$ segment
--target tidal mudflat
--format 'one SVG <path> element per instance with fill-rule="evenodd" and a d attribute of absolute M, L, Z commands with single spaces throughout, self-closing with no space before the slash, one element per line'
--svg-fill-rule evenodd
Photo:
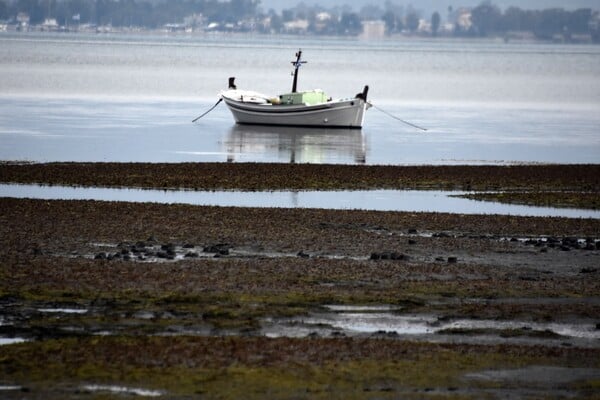
<path fill-rule="evenodd" d="M 0 388 L 3 397 L 86 398 L 127 395 L 170 398 L 289 398 L 296 397 L 329 398 L 596 398 L 600 384 L 600 221 L 588 219 L 313 209 L 248 208 L 89 201 L 41 200 L 1 198 L 0 209 Z M 155 182 L 170 187 L 201 187 L 181 182 L 184 178 L 216 182 L 212 187 L 238 186 L 247 180 L 231 174 L 233 168 L 250 178 L 268 171 L 267 165 L 246 170 L 237 164 L 184 166 L 194 172 L 179 175 L 173 165 L 70 165 L 60 174 L 49 165 L 1 165 L 1 181 L 94 185 L 119 186 L 156 187 L 142 182 Z M 476 168 L 459 179 L 457 170 L 436 169 L 410 181 L 401 168 L 384 176 L 438 188 L 442 181 L 460 189 L 465 185 L 534 191 L 549 189 L 598 193 L 597 166 L 526 166 L 511 178 L 512 167 L 498 167 L 486 183 Z M 338 182 L 338 186 L 350 185 L 336 167 L 283 166 L 291 182 Z M 364 175 L 363 185 L 380 188 L 383 171 L 349 167 L 353 177 Z M 263 180 L 284 179 L 277 165 Z"/>

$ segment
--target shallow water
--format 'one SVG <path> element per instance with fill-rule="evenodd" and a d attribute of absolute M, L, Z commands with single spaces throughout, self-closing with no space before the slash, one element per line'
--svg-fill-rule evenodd
<path fill-rule="evenodd" d="M 22 343 L 27 341 L 27 339 L 21 338 L 4 338 L 0 337 L 0 346 L 4 345 L 8 345 Z"/>
<path fill-rule="evenodd" d="M 134 202 L 151 202 L 167 204 L 185 204 L 211 206 L 256 207 L 298 208 L 353 209 L 385 211 L 430 212 L 443 212 L 469 214 L 499 214 L 529 216 L 557 216 L 575 218 L 600 218 L 600 211 L 594 210 L 524 206 L 472 200 L 454 197 L 467 192 L 451 191 L 383 190 L 344 191 L 268 191 L 264 192 L 224 191 L 160 190 L 136 189 L 94 188 L 9 184 L 0 184 L 0 197 L 47 199 L 117 201 Z"/>
<path fill-rule="evenodd" d="M 597 347 L 600 336 L 600 332 L 593 323 L 587 322 L 568 323 L 556 322 L 547 323 L 513 320 L 502 321 L 496 320 L 474 319 L 458 319 L 446 322 L 442 321 L 435 315 L 409 314 L 401 314 L 397 311 L 370 310 L 349 309 L 331 309 L 331 312 L 317 312 L 307 316 L 284 319 L 275 319 L 269 318 L 264 321 L 262 333 L 270 337 L 288 336 L 293 337 L 304 337 L 316 332 L 320 334 L 329 335 L 333 333 L 351 335 L 373 334 L 377 333 L 404 336 L 426 336 L 432 339 L 431 335 L 448 335 L 453 330 L 461 331 L 456 337 L 466 335 L 462 331 L 473 331 L 475 336 L 489 336 L 492 331 L 515 331 L 549 333 L 557 335 L 565 339 L 570 338 L 577 341 L 586 342 L 588 346 Z M 549 336 L 541 340 L 554 340 L 558 338 Z M 480 332 L 475 334 L 478 330 L 490 330 L 484 333 Z M 517 334 L 514 339 L 518 340 L 527 338 L 519 338 Z"/>
<path fill-rule="evenodd" d="M 233 161 L 369 164 L 470 164 L 549 163 L 599 163 L 600 159 L 600 50 L 597 46 L 509 44 L 481 41 L 366 41 L 256 36 L 214 36 L 56 35 L 0 33 L 0 159 L 39 161 L 146 161 L 150 162 Z M 297 48 L 302 48 L 309 63 L 301 72 L 301 88 L 321 88 L 334 97 L 349 97 L 362 90 L 363 84 L 369 84 L 371 101 L 401 118 L 428 128 L 425 134 L 373 109 L 368 111 L 362 131 L 272 128 L 236 126 L 224 104 L 195 124 L 190 121 L 214 104 L 229 76 L 237 76 L 238 87 L 276 94 L 290 90 L 289 62 Z"/>
<path fill-rule="evenodd" d="M 84 385 L 80 388 L 86 392 L 105 392 L 113 394 L 122 395 L 130 395 L 144 397 L 159 397 L 165 395 L 165 391 L 151 390 L 139 388 L 135 388 L 113 385 L 94 385 L 90 384 L 88 385 Z"/>
<path fill-rule="evenodd" d="M 38 309 L 39 312 L 44 313 L 69 314 L 83 314 L 87 313 L 88 309 L 83 309 L 61 308 L 41 308 L 43 309 Z"/>

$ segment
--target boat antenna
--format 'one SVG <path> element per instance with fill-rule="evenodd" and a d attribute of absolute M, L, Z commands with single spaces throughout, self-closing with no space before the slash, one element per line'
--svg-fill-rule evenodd
<path fill-rule="evenodd" d="M 410 126 L 418 129 L 422 131 L 427 131 L 427 129 L 407 121 L 400 118 L 376 106 L 373 103 L 369 102 L 367 103 L 372 107 L 393 118 Z"/>
<path fill-rule="evenodd" d="M 301 61 L 301 58 L 302 52 L 300 48 L 299 50 L 296 54 L 297 59 L 296 60 L 291 62 L 295 69 L 294 72 L 294 76 L 292 89 L 292 93 L 296 93 L 297 91 L 297 87 L 298 71 L 301 65 L 307 63 L 306 61 Z"/>

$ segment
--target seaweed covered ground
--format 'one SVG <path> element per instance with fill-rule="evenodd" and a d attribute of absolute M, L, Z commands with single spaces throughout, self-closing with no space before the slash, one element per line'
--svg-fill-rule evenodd
<path fill-rule="evenodd" d="M 600 224 L 599 220 L 478 215 L 301 209 L 265 209 L 87 201 L 36 200 L 0 198 L 0 398 L 106 398 L 136 396 L 174 398 L 404 398 L 408 399 L 597 398 L 600 390 Z M 165 187 L 238 188 L 253 177 L 283 175 L 278 166 L 195 165 L 123 165 L 65 164 L 1 165 L 0 181 L 84 185 L 157 187 L 147 182 L 164 182 Z M 462 187 L 467 182 L 482 189 L 497 189 L 598 191 L 597 166 L 533 166 L 536 177 L 512 175 L 513 167 L 490 167 L 487 181 L 473 170 L 462 180 L 444 168 L 415 177 L 393 177 L 379 170 L 348 169 L 352 176 L 364 174 L 367 187 L 378 187 L 384 181 L 428 182 L 439 174 L 432 186 Z M 315 173 L 327 167 L 285 166 L 289 181 L 307 189 L 314 173 L 324 187 L 350 187 L 336 167 L 322 177 Z M 247 182 L 245 189 L 262 187 Z"/>

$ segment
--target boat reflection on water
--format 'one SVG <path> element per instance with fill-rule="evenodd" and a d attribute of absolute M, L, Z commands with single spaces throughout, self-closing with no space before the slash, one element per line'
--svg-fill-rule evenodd
<path fill-rule="evenodd" d="M 366 145 L 362 131 L 355 129 L 339 129 L 288 127 L 253 125 L 235 125 L 230 131 L 225 142 L 228 162 L 251 160 L 261 159 L 268 162 L 315 163 L 332 163 L 365 164 L 366 160 Z"/>

